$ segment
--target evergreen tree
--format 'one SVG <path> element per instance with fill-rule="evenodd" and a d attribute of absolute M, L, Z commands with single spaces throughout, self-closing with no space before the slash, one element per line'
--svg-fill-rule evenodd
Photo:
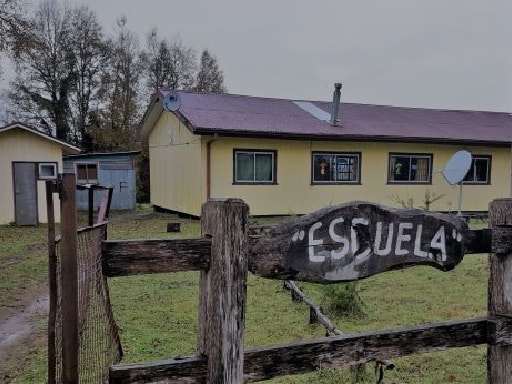
<path fill-rule="evenodd" d="M 216 57 L 211 55 L 208 50 L 203 50 L 201 57 L 200 68 L 196 78 L 196 84 L 194 89 L 197 91 L 203 92 L 222 93 L 227 91 L 224 85 L 224 78 L 223 73 L 218 64 Z"/>
<path fill-rule="evenodd" d="M 194 78 L 194 73 L 196 69 L 196 55 L 194 50 L 183 45 L 181 38 L 177 35 L 172 39 L 159 39 L 157 31 L 154 29 L 150 34 L 148 38 L 148 49 L 144 56 L 146 70 L 147 86 L 151 93 L 160 88 L 166 88 L 178 90 L 185 90 L 189 89 L 193 86 Z"/>

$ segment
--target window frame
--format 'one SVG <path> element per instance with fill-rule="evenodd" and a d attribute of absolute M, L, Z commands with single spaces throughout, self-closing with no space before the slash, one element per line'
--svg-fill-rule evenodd
<path fill-rule="evenodd" d="M 388 156 L 387 177 L 387 184 L 398 184 L 427 185 L 432 184 L 433 156 L 433 153 L 421 153 L 399 152 L 390 152 Z M 409 173 L 409 180 L 395 180 L 391 178 L 392 174 L 391 166 L 393 157 L 409 157 L 410 159 L 415 158 L 425 158 L 429 160 L 428 169 L 429 173 L 428 176 L 428 180 L 424 180 L 416 181 L 410 179 L 410 170 Z"/>
<path fill-rule="evenodd" d="M 254 149 L 238 148 L 234 148 L 233 151 L 233 185 L 272 185 L 277 184 L 277 150 L 263 149 Z M 272 175 L 271 180 L 267 181 L 255 180 L 251 181 L 245 180 L 241 181 L 237 180 L 237 155 L 240 153 L 246 153 L 251 154 L 254 156 L 258 154 L 268 154 L 272 155 Z"/>
<path fill-rule="evenodd" d="M 75 162 L 74 166 L 76 175 L 77 184 L 98 184 L 99 182 L 100 167 L 98 162 Z M 83 165 L 87 166 L 86 167 L 86 168 L 93 165 L 96 167 L 96 179 L 83 179 L 79 178 L 79 174 L 78 170 L 79 166 Z M 88 172 L 86 169 L 86 171 L 88 177 Z"/>
<path fill-rule="evenodd" d="M 56 162 L 38 162 L 37 165 L 38 180 L 56 180 L 58 176 L 58 163 Z M 50 175 L 45 175 L 43 171 L 43 167 L 49 167 L 51 166 L 54 172 Z"/>
<path fill-rule="evenodd" d="M 311 185 L 361 185 L 361 168 L 362 154 L 361 152 L 333 151 L 312 151 L 310 159 L 311 169 Z M 328 180 L 315 180 L 315 156 L 328 156 L 326 155 L 344 157 L 357 158 L 356 180 L 336 180 L 332 181 Z"/>
<path fill-rule="evenodd" d="M 472 185 L 491 185 L 492 165 L 492 155 L 472 154 L 472 160 L 470 168 L 467 173 L 462 182 L 463 184 Z M 475 174 L 475 159 L 483 160 L 487 160 L 487 170 L 486 175 L 487 181 L 474 181 L 476 180 L 469 181 L 465 180 L 468 174 L 473 170 L 473 178 Z"/>

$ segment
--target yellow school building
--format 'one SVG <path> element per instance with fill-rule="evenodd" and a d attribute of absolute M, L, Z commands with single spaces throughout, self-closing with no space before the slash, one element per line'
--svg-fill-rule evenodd
<path fill-rule="evenodd" d="M 251 215 L 284 215 L 305 214 L 323 207 L 354 201 L 367 201 L 395 207 L 408 206 L 446 212 L 456 212 L 460 206 L 462 212 L 486 212 L 490 201 L 496 198 L 509 197 L 511 193 L 511 162 L 512 116 L 500 112 L 439 110 L 347 103 L 336 101 L 313 101 L 276 99 L 227 94 L 216 94 L 161 90 L 154 95 L 141 123 L 141 131 L 149 147 L 151 203 L 157 207 L 194 216 L 200 216 L 202 203 L 211 198 L 240 198 L 249 204 Z M 461 178 L 462 186 L 448 183 L 443 174 L 446 164 L 459 150 L 471 153 L 471 160 Z"/>

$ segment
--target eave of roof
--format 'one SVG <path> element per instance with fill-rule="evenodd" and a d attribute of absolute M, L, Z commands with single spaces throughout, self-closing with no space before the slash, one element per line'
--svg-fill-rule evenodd
<path fill-rule="evenodd" d="M 326 141 L 366 142 L 387 142 L 416 143 L 425 143 L 426 138 L 410 137 L 401 137 L 381 135 L 366 136 L 358 135 L 330 135 L 298 134 L 266 133 L 263 135 L 257 132 L 237 131 L 224 131 L 220 129 L 216 130 L 210 129 L 191 129 L 194 134 L 222 137 L 255 138 L 264 138 L 286 140 L 303 140 Z M 479 140 L 465 139 L 433 138 L 428 138 L 428 142 L 432 144 L 470 145 L 481 146 L 487 146 L 508 147 L 512 145 L 512 138 L 510 142 L 506 141 Z"/>
<path fill-rule="evenodd" d="M 159 90 L 152 95 L 150 103 L 143 116 L 139 125 L 139 129 L 143 140 L 147 140 L 151 131 L 158 120 L 160 116 L 163 111 L 163 98 L 165 95 L 166 90 Z"/>
<path fill-rule="evenodd" d="M 63 149 L 63 152 L 71 154 L 78 154 L 80 151 L 80 149 L 68 143 L 46 134 L 23 123 L 19 122 L 14 122 L 0 128 L 0 133 L 6 132 L 11 130 L 18 129 L 23 130 L 32 134 L 34 134 L 44 139 L 48 140 L 57 144 Z"/>

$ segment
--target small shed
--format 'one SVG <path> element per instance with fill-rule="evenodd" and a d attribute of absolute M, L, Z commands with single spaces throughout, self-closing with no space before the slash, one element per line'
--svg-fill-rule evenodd
<path fill-rule="evenodd" d="M 127 151 L 125 152 L 97 153 L 89 153 L 65 156 L 63 160 L 63 166 L 64 172 L 74 172 L 77 176 L 77 183 L 82 185 L 89 184 L 96 184 L 113 187 L 113 191 L 112 200 L 110 208 L 113 210 L 131 210 L 136 208 L 136 175 L 135 158 L 141 151 Z M 88 210 L 88 191 L 84 190 L 77 190 L 77 207 L 81 210 Z M 94 207 L 97 208 L 100 204 L 102 196 L 94 196 Z"/>
<path fill-rule="evenodd" d="M 47 213 L 45 191 L 45 180 L 56 178 L 58 173 L 62 171 L 62 160 L 63 154 L 79 154 L 79 149 L 67 143 L 57 139 L 23 123 L 14 122 L 0 128 L 0 225 L 12 223 L 19 225 L 34 225 L 47 222 Z M 60 217 L 59 212 L 55 212 L 57 221 Z"/>

